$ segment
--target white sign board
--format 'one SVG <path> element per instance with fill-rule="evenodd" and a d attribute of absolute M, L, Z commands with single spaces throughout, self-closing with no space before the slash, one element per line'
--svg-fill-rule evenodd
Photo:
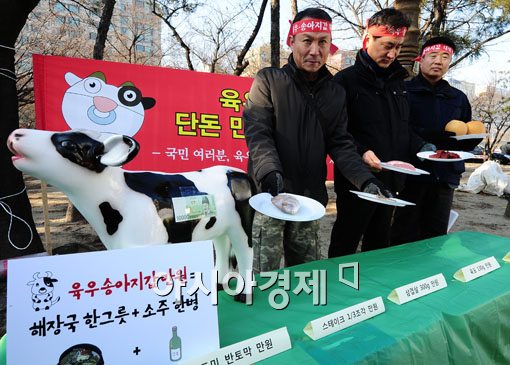
<path fill-rule="evenodd" d="M 385 306 L 381 296 L 362 302 L 325 316 L 321 317 L 310 322 L 305 326 L 304 331 L 308 336 L 314 340 L 317 340 L 328 335 L 349 327 L 385 312 Z"/>
<path fill-rule="evenodd" d="M 389 294 L 388 299 L 395 303 L 400 305 L 411 301 L 432 293 L 447 287 L 447 283 L 442 273 L 399 287 L 395 289 Z"/>
<path fill-rule="evenodd" d="M 460 281 L 464 282 L 468 282 L 475 279 L 480 277 L 500 268 L 501 267 L 494 256 L 484 259 L 470 265 L 464 267 L 459 270 L 454 274 L 454 278 Z"/>
<path fill-rule="evenodd" d="M 9 339 L 7 346 L 7 365 L 29 364 L 56 365 L 62 357 L 102 356 L 105 364 L 174 364 L 217 350 L 219 346 L 217 307 L 211 304 L 211 299 L 200 290 L 191 296 L 187 291 L 201 271 L 204 286 L 208 287 L 213 281 L 213 250 L 211 241 L 175 244 L 56 256 L 13 260 L 9 262 L 7 297 L 7 331 Z M 93 346 L 65 354 L 66 350 L 77 344 L 89 344 Z M 175 294 L 178 284 L 186 286 L 181 289 L 181 296 Z M 165 280 L 175 288 L 171 291 L 165 289 Z M 162 273 L 167 274 L 160 281 L 153 279 Z M 159 289 L 157 294 L 153 286 L 156 281 Z"/>

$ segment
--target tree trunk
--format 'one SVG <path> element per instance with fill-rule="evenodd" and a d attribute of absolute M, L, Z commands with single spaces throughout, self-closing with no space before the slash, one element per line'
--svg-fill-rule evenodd
<path fill-rule="evenodd" d="M 102 60 L 104 56 L 105 42 L 106 44 L 107 36 L 109 30 L 116 0 L 103 0 L 103 4 L 104 4 L 99 24 L 97 30 L 97 34 L 94 47 L 93 54 L 93 58 L 97 60 Z"/>
<path fill-rule="evenodd" d="M 432 25 L 430 37 L 435 37 L 440 35 L 444 29 L 447 16 L 446 13 L 449 0 L 439 0 L 436 2 L 436 6 L 434 10 L 434 17 Z"/>
<path fill-rule="evenodd" d="M 420 10 L 420 0 L 396 0 L 394 4 L 395 8 L 403 12 L 411 21 L 411 25 L 406 35 L 403 46 L 398 58 L 399 62 L 412 74 L 412 70 L 414 63 L 413 59 L 418 55 L 419 47 L 419 33 L 418 25 Z"/>
<path fill-rule="evenodd" d="M 33 220 L 30 203 L 27 196 L 22 175 L 12 164 L 10 151 L 6 147 L 6 141 L 10 133 L 19 127 L 18 104 L 14 63 L 15 57 L 14 46 L 17 38 L 27 19 L 29 14 L 40 0 L 0 0 L 0 7 L 2 11 L 0 15 L 0 66 L 1 70 L 0 79 L 0 114 L 2 118 L 0 125 L 0 169 L 1 173 L 0 184 L 0 218 L 0 258 L 5 259 L 42 252 L 44 249 Z"/>
<path fill-rule="evenodd" d="M 280 67 L 280 29 L 279 25 L 280 15 L 280 4 L 279 0 L 271 0 L 271 32 L 270 36 L 271 54 L 271 67 Z"/>
<path fill-rule="evenodd" d="M 258 15 L 257 22 L 253 31 L 242 50 L 238 55 L 237 60 L 236 67 L 234 71 L 234 75 L 240 76 L 245 69 L 249 63 L 245 59 L 245 57 L 250 48 L 259 32 L 262 23 L 265 10 L 266 6 L 267 6 L 268 0 L 263 0 L 261 4 L 260 10 Z"/>
<path fill-rule="evenodd" d="M 291 6 L 292 16 L 292 20 L 294 19 L 298 12 L 297 0 L 291 0 Z"/>

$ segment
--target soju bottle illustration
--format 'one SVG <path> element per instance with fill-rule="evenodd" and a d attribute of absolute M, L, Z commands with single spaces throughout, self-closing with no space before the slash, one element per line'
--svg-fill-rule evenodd
<path fill-rule="evenodd" d="M 173 361 L 177 361 L 181 359 L 182 358 L 181 345 L 181 339 L 177 334 L 177 326 L 173 326 L 172 329 L 172 336 L 169 343 L 170 356 L 170 360 Z"/>

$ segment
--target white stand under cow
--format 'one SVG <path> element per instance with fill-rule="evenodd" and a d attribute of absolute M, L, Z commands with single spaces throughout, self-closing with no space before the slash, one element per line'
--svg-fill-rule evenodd
<path fill-rule="evenodd" d="M 119 135 L 108 135 L 85 131 L 54 132 L 25 129 L 17 129 L 8 137 L 7 145 L 14 155 L 12 159 L 15 167 L 23 172 L 48 182 L 64 192 L 95 230 L 107 249 L 115 249 L 136 246 L 204 240 L 213 240 L 216 256 L 216 267 L 221 281 L 229 270 L 229 254 L 231 245 L 237 260 L 239 271 L 243 276 L 252 269 L 253 254 L 250 237 L 253 211 L 248 202 L 254 191 L 253 183 L 244 172 L 230 167 L 220 166 L 179 174 L 169 174 L 154 172 L 131 172 L 118 167 L 134 158 L 139 148 L 138 143 L 130 137 Z M 207 194 L 214 195 L 217 212 L 216 216 L 181 222 L 175 222 L 172 198 Z M 246 300 L 243 293 L 235 299 Z"/>

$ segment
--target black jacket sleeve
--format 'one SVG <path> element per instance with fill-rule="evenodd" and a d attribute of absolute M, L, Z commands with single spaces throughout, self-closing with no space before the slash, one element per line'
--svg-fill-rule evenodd
<path fill-rule="evenodd" d="M 268 78 L 268 74 L 261 70 L 255 78 L 249 93 L 249 97 L 243 110 L 243 118 L 245 138 L 249 151 L 255 179 L 260 183 L 263 177 L 272 171 L 278 171 L 282 174 L 282 169 L 274 139 L 274 109 L 272 101 Z"/>

